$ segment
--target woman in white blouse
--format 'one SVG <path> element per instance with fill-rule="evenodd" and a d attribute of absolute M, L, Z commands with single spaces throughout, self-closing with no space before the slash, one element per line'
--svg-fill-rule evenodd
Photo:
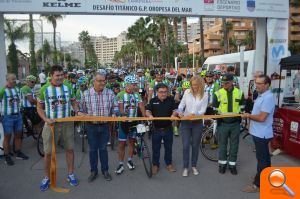
<path fill-rule="evenodd" d="M 180 127 L 180 131 L 182 135 L 183 151 L 183 176 L 186 177 L 188 176 L 188 171 L 190 159 L 190 147 L 192 144 L 192 152 L 191 161 L 192 171 L 194 175 L 198 175 L 199 173 L 196 167 L 198 158 L 199 148 L 202 133 L 203 129 L 203 125 L 202 120 L 197 120 L 193 121 L 182 121 Z M 208 103 L 208 95 L 204 92 L 204 88 L 205 84 L 203 79 L 195 76 L 190 79 L 191 89 L 186 90 L 180 103 L 178 109 L 177 114 L 179 117 L 186 116 L 196 116 L 203 115 L 206 111 Z"/>

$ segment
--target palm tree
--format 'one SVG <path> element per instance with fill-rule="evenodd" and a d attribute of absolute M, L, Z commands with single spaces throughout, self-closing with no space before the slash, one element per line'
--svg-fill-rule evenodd
<path fill-rule="evenodd" d="M 29 14 L 29 41 L 30 57 L 30 72 L 32 75 L 37 76 L 37 67 L 36 63 L 35 46 L 35 42 L 34 37 L 35 39 L 35 34 L 33 24 L 33 19 L 32 14 Z"/>
<path fill-rule="evenodd" d="M 81 44 L 81 46 L 84 50 L 84 65 L 88 64 L 87 63 L 87 52 L 88 46 L 90 42 L 91 39 L 89 35 L 88 31 L 83 31 L 79 33 L 79 37 L 78 39 Z"/>
<path fill-rule="evenodd" d="M 18 53 L 17 48 L 15 44 L 16 41 L 21 40 L 28 36 L 27 30 L 28 24 L 17 25 L 16 23 L 18 22 L 14 21 L 5 20 L 4 23 L 5 24 L 4 29 L 5 34 L 7 39 L 10 40 L 10 44 L 8 48 L 9 52 L 8 53 L 8 72 L 13 73 L 18 77 Z"/>
<path fill-rule="evenodd" d="M 174 43 L 174 58 L 177 57 L 178 52 L 177 51 L 178 31 L 178 17 L 173 17 L 173 35 L 174 39 L 173 37 Z"/>
<path fill-rule="evenodd" d="M 200 25 L 200 38 L 201 48 L 200 63 L 201 68 L 204 62 L 204 37 L 203 22 L 203 18 L 202 15 L 199 19 Z"/>
<path fill-rule="evenodd" d="M 53 63 L 56 64 L 57 64 L 58 61 L 57 56 L 56 38 L 56 31 L 57 25 L 57 21 L 62 19 L 64 17 L 61 15 L 52 14 L 48 15 L 47 14 L 45 15 L 40 15 L 44 18 L 50 23 L 52 24 L 53 28 L 53 38 L 54 52 Z"/>
<path fill-rule="evenodd" d="M 186 17 L 182 17 L 182 25 L 184 32 L 184 43 L 185 41 L 187 51 L 186 54 L 185 59 L 186 57 L 186 68 L 188 65 L 188 40 L 187 25 L 187 19 Z"/>

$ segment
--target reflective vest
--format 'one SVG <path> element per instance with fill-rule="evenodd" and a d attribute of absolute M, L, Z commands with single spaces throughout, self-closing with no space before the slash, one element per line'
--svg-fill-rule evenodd
<path fill-rule="evenodd" d="M 223 88 L 215 92 L 217 99 L 218 102 L 220 103 L 218 108 L 218 112 L 221 114 L 229 113 L 228 112 L 228 102 L 227 91 Z M 242 96 L 242 91 L 237 88 L 234 87 L 233 91 L 232 92 L 232 112 L 230 113 L 240 113 L 240 108 L 241 110 L 240 103 Z"/>

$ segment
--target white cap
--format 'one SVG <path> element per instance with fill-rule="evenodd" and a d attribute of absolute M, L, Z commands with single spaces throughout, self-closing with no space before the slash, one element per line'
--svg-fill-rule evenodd
<path fill-rule="evenodd" d="M 138 72 L 143 72 L 143 69 L 138 69 L 137 72 L 140 73 Z"/>

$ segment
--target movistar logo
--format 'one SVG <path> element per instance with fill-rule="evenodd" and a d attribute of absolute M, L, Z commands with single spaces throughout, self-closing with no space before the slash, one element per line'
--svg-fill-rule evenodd
<path fill-rule="evenodd" d="M 77 8 L 81 7 L 81 3 L 75 2 L 77 3 L 73 2 L 67 2 L 67 0 L 57 0 L 57 2 L 43 2 L 43 7 L 58 7 L 67 8 L 65 7 Z"/>

